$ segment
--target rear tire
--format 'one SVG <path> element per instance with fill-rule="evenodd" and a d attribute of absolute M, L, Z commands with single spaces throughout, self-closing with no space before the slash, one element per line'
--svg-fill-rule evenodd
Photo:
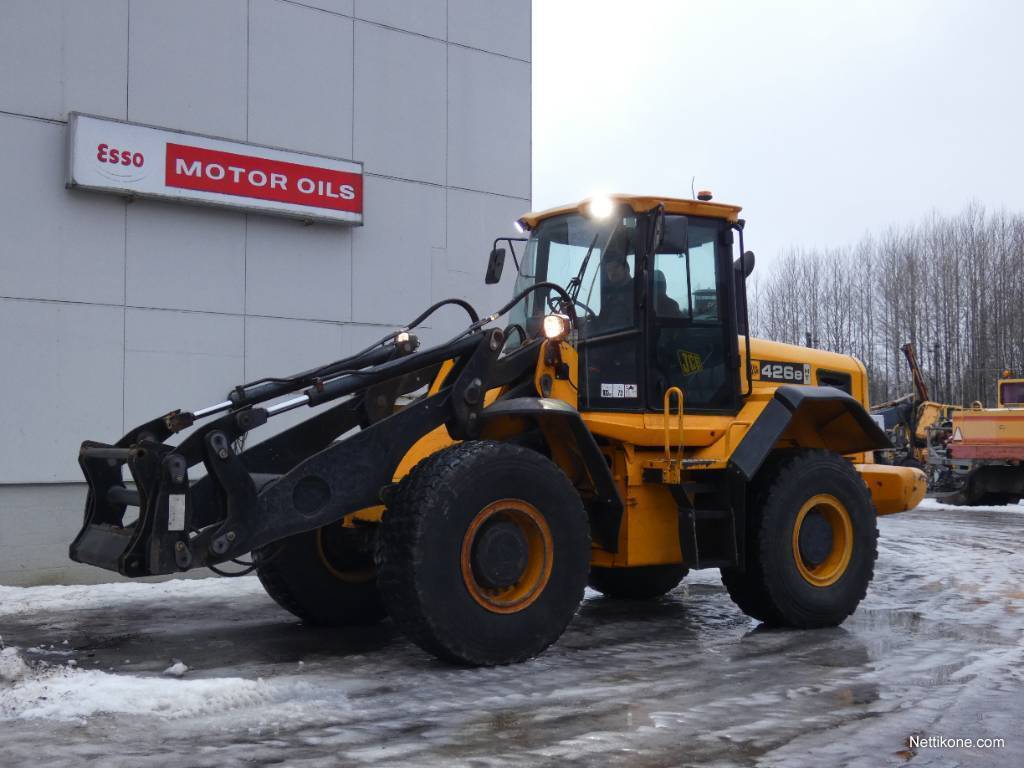
<path fill-rule="evenodd" d="M 851 464 L 840 456 L 826 451 L 801 451 L 772 466 L 755 492 L 756 504 L 747 511 L 755 534 L 748 539 L 746 569 L 742 574 L 736 569 L 723 569 L 723 581 L 737 605 L 749 615 L 769 624 L 805 628 L 836 626 L 850 616 L 867 593 L 877 555 L 877 533 L 876 514 L 867 487 Z"/>
<path fill-rule="evenodd" d="M 256 550 L 253 554 L 257 574 L 268 595 L 282 607 L 310 625 L 337 627 L 375 624 L 387 615 L 376 584 L 376 571 L 371 552 L 373 548 L 370 530 L 346 528 L 339 523 L 316 530 L 294 535 Z"/>
<path fill-rule="evenodd" d="M 625 568 L 591 567 L 588 586 L 608 597 L 621 599 L 640 600 L 659 597 L 675 589 L 681 582 L 688 572 L 688 568 L 681 564 L 671 564 Z"/>
<path fill-rule="evenodd" d="M 505 443 L 472 440 L 443 450 L 417 465 L 400 486 L 383 518 L 378 553 L 379 582 L 385 605 L 399 629 L 423 649 L 446 661 L 471 665 L 498 665 L 522 661 L 541 653 L 562 634 L 581 602 L 590 558 L 589 524 L 579 494 L 555 463 L 535 451 Z"/>

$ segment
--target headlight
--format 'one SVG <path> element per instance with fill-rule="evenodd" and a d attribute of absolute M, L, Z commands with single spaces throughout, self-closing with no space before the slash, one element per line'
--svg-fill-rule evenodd
<path fill-rule="evenodd" d="M 546 338 L 551 339 L 558 339 L 564 337 L 569 332 L 569 323 L 568 318 L 562 315 L 551 314 L 544 317 L 543 322 L 543 331 Z"/>

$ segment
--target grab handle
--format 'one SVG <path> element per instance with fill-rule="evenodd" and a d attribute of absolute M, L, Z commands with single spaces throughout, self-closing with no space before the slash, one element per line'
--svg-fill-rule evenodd
<path fill-rule="evenodd" d="M 665 458 L 669 461 L 673 461 L 671 442 L 670 415 L 672 398 L 676 397 L 678 404 L 678 451 L 680 460 L 682 456 L 684 437 L 683 427 L 684 421 L 684 393 L 679 387 L 673 386 L 666 390 L 663 403 L 664 413 L 664 438 Z"/>

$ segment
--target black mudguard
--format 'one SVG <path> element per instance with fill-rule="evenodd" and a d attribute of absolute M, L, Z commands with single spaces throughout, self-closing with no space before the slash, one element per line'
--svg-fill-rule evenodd
<path fill-rule="evenodd" d="M 781 386 L 751 427 L 730 458 L 730 466 L 737 471 L 749 482 L 753 478 L 778 441 L 792 424 L 803 421 L 817 432 L 825 448 L 840 454 L 849 454 L 892 447 L 890 440 L 859 402 L 847 393 L 833 387 L 809 386 Z"/>
<path fill-rule="evenodd" d="M 590 493 L 584 500 L 590 518 L 592 537 L 606 551 L 617 552 L 618 537 L 624 506 L 605 457 L 576 409 L 562 401 L 549 398 L 523 397 L 497 401 L 480 413 L 480 433 L 482 437 L 488 437 L 488 426 L 505 419 L 524 419 L 545 430 L 550 436 L 553 432 L 579 463 L 580 474 L 586 477 Z"/>

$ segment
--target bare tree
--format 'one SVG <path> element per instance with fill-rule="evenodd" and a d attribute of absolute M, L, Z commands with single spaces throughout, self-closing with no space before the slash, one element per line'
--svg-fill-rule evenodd
<path fill-rule="evenodd" d="M 910 389 L 910 377 L 899 349 L 904 342 L 913 342 L 934 398 L 949 402 L 994 401 L 994 381 L 1005 367 L 1024 374 L 1024 216 L 1001 211 L 990 215 L 980 204 L 971 203 L 954 217 L 933 213 L 917 224 L 890 228 L 878 237 L 866 236 L 850 249 L 808 250 L 792 249 L 780 254 L 769 274 L 758 274 L 751 282 L 750 316 L 752 328 L 759 336 L 801 345 L 809 338 L 815 346 L 857 356 L 867 367 L 871 382 L 871 399 L 875 402 L 899 396 Z"/>

